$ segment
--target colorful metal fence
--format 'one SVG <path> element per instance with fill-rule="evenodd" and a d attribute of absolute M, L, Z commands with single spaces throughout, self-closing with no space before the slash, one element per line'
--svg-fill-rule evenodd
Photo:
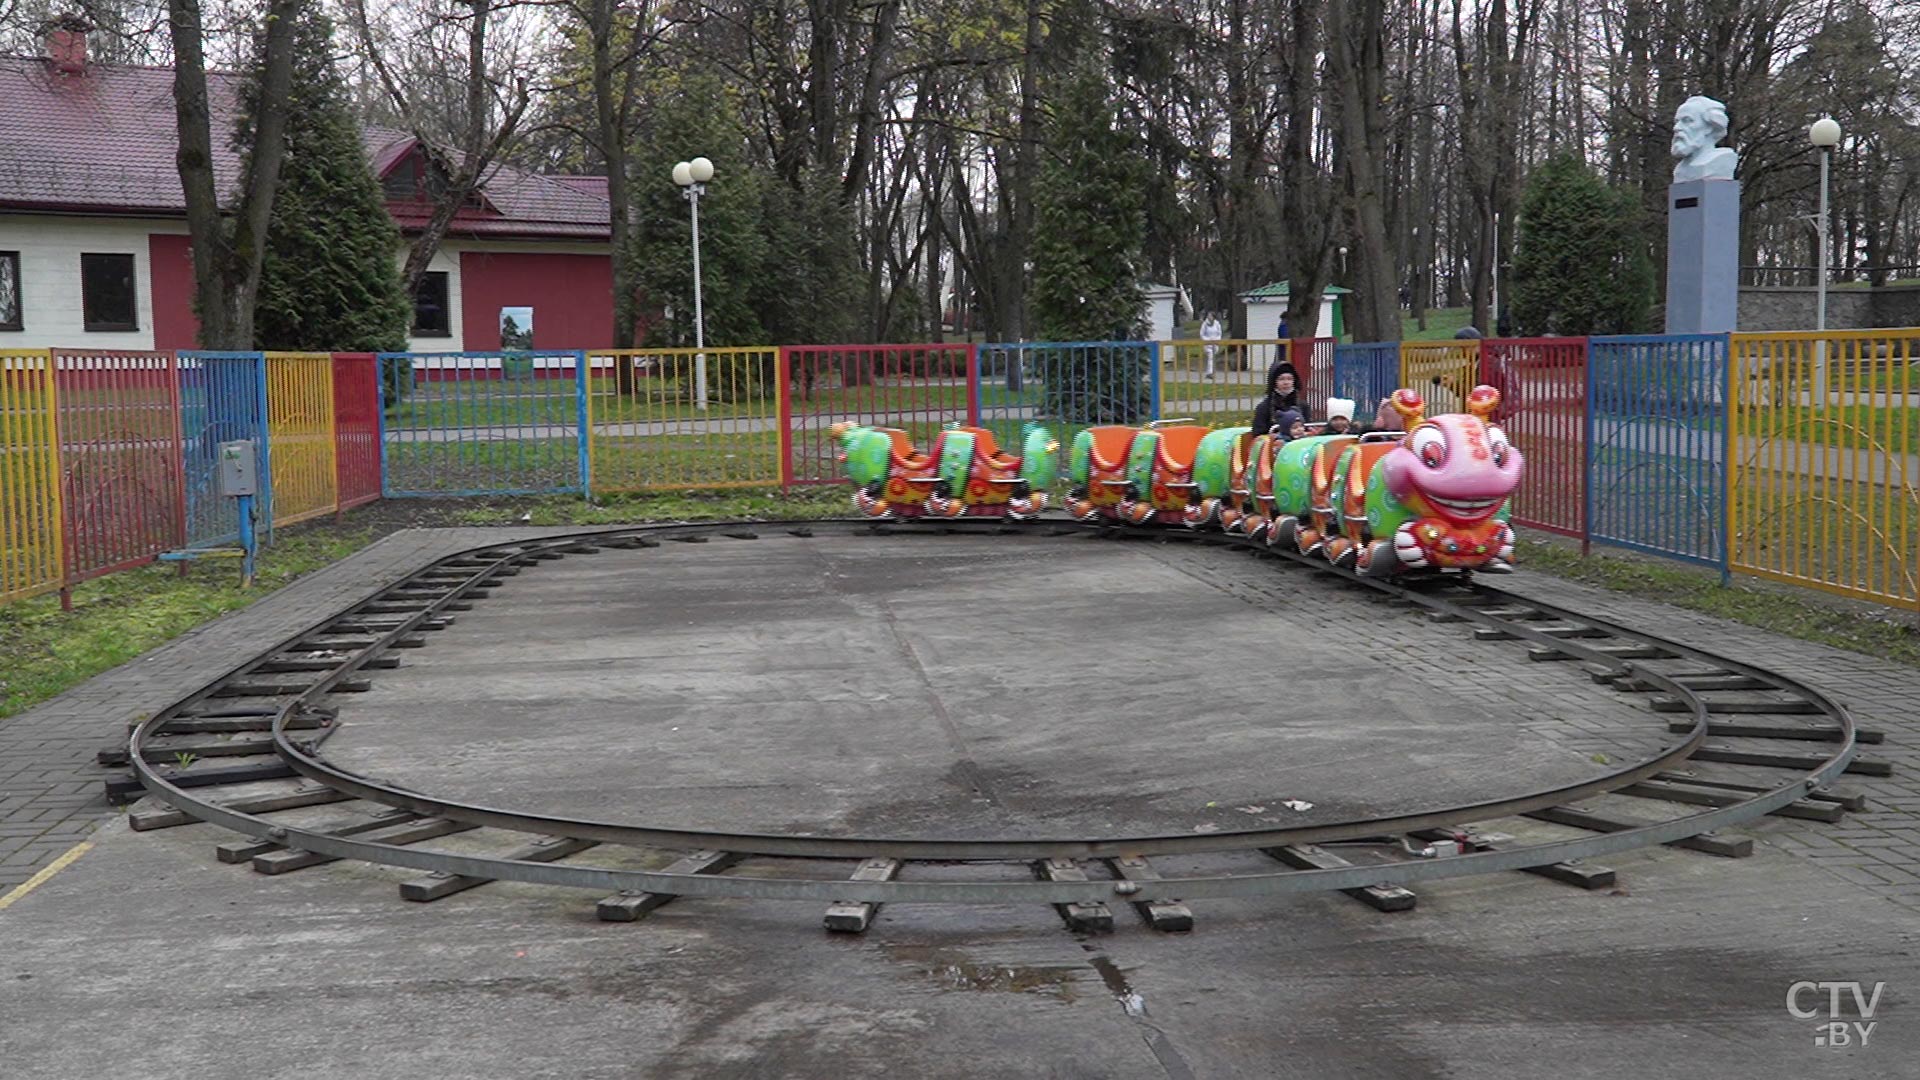
<path fill-rule="evenodd" d="M 51 353 L 45 350 L 0 350 L 0 538 L 0 603 L 59 589 L 65 577 L 62 492 L 57 424 L 57 390 Z"/>
<path fill-rule="evenodd" d="M 922 442 L 948 423 L 976 423 L 980 417 L 978 352 L 973 344 L 791 346 L 784 348 L 790 392 L 782 482 L 788 484 L 834 483 L 841 480 L 832 425 L 844 421 L 900 427 Z"/>
<path fill-rule="evenodd" d="M 260 455 L 266 454 L 266 384 L 263 358 L 259 353 L 183 352 L 178 354 L 181 415 L 185 528 L 183 545 L 192 549 L 236 543 L 239 532 L 235 502 L 217 493 L 218 450 L 221 443 L 245 440 L 254 442 Z M 260 469 L 263 490 L 259 502 L 264 506 L 271 498 L 271 472 Z"/>
<path fill-rule="evenodd" d="M 1674 335 L 1593 338 L 1588 355 L 1585 519 L 1591 540 L 1725 569 L 1724 490 L 1727 428 L 1722 414 L 1728 347 L 1727 335 Z"/>
<path fill-rule="evenodd" d="M 1199 341 L 850 346 L 520 354 L 307 354 L 0 351 L 0 600 L 14 600 L 148 561 L 169 549 L 229 543 L 237 533 L 234 504 L 214 493 L 218 444 L 249 438 L 262 446 L 263 502 L 280 525 L 390 495 L 496 494 L 788 485 L 839 480 L 831 425 L 843 420 L 901 426 L 922 443 L 951 422 L 986 425 L 1011 447 L 1028 421 L 1048 422 L 1064 441 L 1086 425 L 1188 417 L 1221 426 L 1247 423 L 1273 358 L 1293 361 L 1309 415 L 1323 416 L 1327 396 L 1355 399 L 1362 420 L 1398 385 L 1420 389 L 1434 412 L 1457 408 L 1477 381 L 1502 391 L 1499 421 L 1530 463 L 1514 507 L 1516 524 L 1887 603 L 1920 604 L 1920 334 L 1920 330 L 1465 341 L 1335 346 L 1331 341 L 1220 341 Z"/>
<path fill-rule="evenodd" d="M 1920 601 L 1916 562 L 1920 551 L 1920 383 L 1910 367 L 1920 359 L 1920 329 L 1734 335 L 1727 393 L 1730 466 L 1727 517 L 1732 569 L 1858 598 L 1910 606 Z"/>
<path fill-rule="evenodd" d="M 1581 538 L 1585 535 L 1587 341 L 1583 338 L 1486 340 L 1481 344 L 1479 381 L 1500 391 L 1501 405 L 1496 421 L 1525 456 L 1526 476 L 1513 497 L 1513 524 Z"/>
<path fill-rule="evenodd" d="M 697 488 L 777 487 L 781 482 L 785 431 L 784 417 L 786 369 L 779 348 L 592 350 L 587 355 L 590 378 L 586 392 L 588 489 L 595 493 Z"/>
<path fill-rule="evenodd" d="M 1216 424 L 1246 423 L 1265 390 L 1266 372 L 1277 362 L 1288 359 L 1289 342 L 1276 339 L 1229 339 L 1213 342 L 1195 339 L 1159 342 L 1160 417 L 1189 417 Z"/>
<path fill-rule="evenodd" d="M 978 356 L 979 381 L 976 423 L 992 431 L 1002 448 L 1019 447 L 1023 426 L 1032 421 L 1052 428 L 1062 446 L 1069 446 L 1077 433 L 1090 426 L 1110 424 L 1144 424 L 1165 415 L 1189 416 L 1214 409 L 1219 399 L 1167 399 L 1159 345 L 1146 342 L 1080 342 L 1076 343 L 1001 343 L 981 345 Z M 1242 384 L 1228 384 L 1238 397 L 1246 394 Z M 1205 387 L 1204 380 L 1178 384 L 1184 387 Z M 1064 471 L 1067 455 L 1061 454 L 1059 463 Z"/>
<path fill-rule="evenodd" d="M 1336 343 L 1333 338 L 1300 338 L 1289 341 L 1286 356 L 1297 370 L 1300 400 L 1310 421 L 1326 419 L 1327 398 L 1341 396 L 1334 392 L 1334 363 Z"/>
<path fill-rule="evenodd" d="M 150 562 L 159 552 L 180 546 L 186 533 L 181 481 L 181 434 L 176 359 L 173 353 L 55 350 L 53 354 L 58 406 L 66 575 L 68 584 Z"/>
<path fill-rule="evenodd" d="M 267 517 L 271 527 L 287 525 L 334 511 L 337 506 L 337 471 L 334 417 L 333 359 L 330 353 L 271 352 L 264 354 L 267 386 L 268 434 L 265 471 L 273 478 Z"/>
<path fill-rule="evenodd" d="M 1400 346 L 1396 343 L 1369 343 L 1365 344 L 1338 344 L 1333 351 L 1332 372 L 1333 396 L 1355 401 L 1355 411 L 1361 414 L 1356 420 L 1365 423 L 1370 422 L 1380 402 L 1400 387 Z"/>
<path fill-rule="evenodd" d="M 381 498 L 381 447 L 380 432 L 382 401 L 378 361 L 373 353 L 332 354 L 333 411 L 336 476 L 336 511 L 343 511 Z"/>
<path fill-rule="evenodd" d="M 1415 389 L 1426 399 L 1428 413 L 1435 414 L 1461 411 L 1467 393 L 1473 388 L 1479 376 L 1480 340 L 1453 340 L 1442 342 L 1408 341 L 1400 344 L 1400 386 Z"/>
<path fill-rule="evenodd" d="M 384 380 L 395 389 L 398 399 L 386 412 L 382 438 L 384 493 L 389 496 L 436 496 L 563 493 L 584 491 L 585 478 L 580 433 L 585 424 L 586 368 L 577 352 L 469 353 L 424 354 L 380 353 Z"/>

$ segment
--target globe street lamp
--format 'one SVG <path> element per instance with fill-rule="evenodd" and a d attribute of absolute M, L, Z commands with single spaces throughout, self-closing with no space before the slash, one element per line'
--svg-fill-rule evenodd
<path fill-rule="evenodd" d="M 672 169 L 672 180 L 681 187 L 691 206 L 694 294 L 696 330 L 695 401 L 697 409 L 704 410 L 708 407 L 706 359 L 704 353 L 703 303 L 702 296 L 698 208 L 700 196 L 705 193 L 705 185 L 714 175 L 713 163 L 707 157 L 697 157 L 689 161 L 678 162 Z"/>
<path fill-rule="evenodd" d="M 1826 298 L 1829 270 L 1828 230 L 1829 226 L 1828 201 L 1830 158 L 1842 135 L 1840 125 L 1830 117 L 1822 117 L 1810 126 L 1809 141 L 1818 149 L 1820 157 L 1819 201 L 1816 222 L 1817 243 L 1816 332 L 1826 330 Z M 1814 376 L 1814 407 L 1826 406 L 1825 340 L 1817 342 Z"/>

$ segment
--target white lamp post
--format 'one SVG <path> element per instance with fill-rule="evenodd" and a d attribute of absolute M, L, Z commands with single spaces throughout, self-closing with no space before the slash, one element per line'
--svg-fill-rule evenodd
<path fill-rule="evenodd" d="M 1830 117 L 1822 117 L 1809 128 L 1809 140 L 1818 149 L 1820 157 L 1819 203 L 1816 224 L 1817 241 L 1816 332 L 1823 332 L 1826 328 L 1826 299 L 1829 271 L 1828 229 L 1829 225 L 1828 201 L 1830 156 L 1842 137 L 1841 127 Z M 1817 342 L 1814 376 L 1814 406 L 1821 409 L 1827 404 L 1826 385 L 1826 342 L 1822 339 Z"/>
<path fill-rule="evenodd" d="M 697 157 L 689 161 L 678 162 L 672 169 L 673 181 L 682 188 L 691 205 L 694 293 L 696 320 L 696 350 L 695 385 L 695 403 L 697 409 L 704 410 L 708 407 L 706 359 L 704 355 L 704 338 L 698 209 L 699 199 L 714 174 L 713 162 L 704 157 Z"/>

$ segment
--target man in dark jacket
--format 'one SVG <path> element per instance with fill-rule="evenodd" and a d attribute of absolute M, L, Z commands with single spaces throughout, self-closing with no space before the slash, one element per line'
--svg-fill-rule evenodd
<path fill-rule="evenodd" d="M 1300 408 L 1296 386 L 1297 374 L 1293 366 L 1283 359 L 1272 364 L 1267 372 L 1265 393 L 1255 410 L 1251 429 L 1255 435 L 1267 433 L 1276 422 L 1281 412 L 1290 409 L 1299 411 L 1301 418 L 1305 420 L 1305 412 Z"/>

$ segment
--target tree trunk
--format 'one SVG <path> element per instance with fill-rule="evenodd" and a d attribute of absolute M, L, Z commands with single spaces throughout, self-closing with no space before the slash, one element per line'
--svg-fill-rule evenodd
<path fill-rule="evenodd" d="M 1286 195 L 1282 210 L 1289 272 L 1288 324 L 1291 337 L 1313 337 L 1317 322 L 1321 294 L 1327 283 L 1331 236 L 1325 174 L 1313 156 L 1315 124 L 1319 105 L 1316 73 L 1322 0 L 1290 0 L 1292 23 L 1286 70 L 1288 122 L 1281 168 Z"/>
<path fill-rule="evenodd" d="M 178 144 L 176 163 L 187 211 L 200 321 L 200 343 L 208 349 L 244 350 L 253 348 L 253 312 L 265 251 L 265 238 L 285 151 L 285 129 L 292 74 L 292 40 L 298 0 L 271 0 L 262 57 L 260 93 L 254 116 L 254 136 L 239 203 L 229 220 L 220 211 L 213 167 L 211 117 L 206 78 L 200 0 L 169 0 L 169 19 L 175 57 L 174 95 Z"/>
<path fill-rule="evenodd" d="M 1385 91 L 1385 13 L 1383 0 L 1354 0 L 1329 5 L 1327 20 L 1327 54 L 1334 87 L 1340 101 L 1339 126 L 1350 243 L 1355 257 L 1349 282 L 1355 304 L 1348 325 L 1356 340 L 1374 342 L 1397 341 L 1402 337 L 1395 288 L 1396 275 L 1387 236 L 1381 169 L 1386 150 L 1386 123 L 1381 106 Z"/>
<path fill-rule="evenodd" d="M 634 347 L 636 274 L 631 257 L 631 213 L 628 188 L 628 144 L 626 128 L 636 81 L 630 68 L 625 73 L 622 87 L 616 90 L 615 33 L 614 0 L 592 0 L 588 11 L 592 66 L 592 86 L 596 113 L 598 146 L 606 171 L 609 203 L 610 253 L 613 288 L 613 348 L 625 350 Z M 615 392 L 623 396 L 633 396 L 636 382 L 630 360 L 622 357 L 614 362 Z M 636 38 L 643 29 L 637 23 L 633 29 Z"/>
<path fill-rule="evenodd" d="M 1025 340 L 1031 333 L 1027 300 L 1031 284 L 1027 267 L 1034 229 L 1034 180 L 1038 167 L 1043 120 L 1039 103 L 1040 57 L 1044 33 L 1041 0 L 1028 0 L 1021 68 L 1019 136 L 1014 155 L 1014 170 L 1004 183 L 1010 211 L 1006 248 L 1003 263 L 1003 283 L 1011 294 L 1004 308 L 1011 316 L 1013 325 L 1000 328 L 1010 336 L 1002 340 Z"/>

